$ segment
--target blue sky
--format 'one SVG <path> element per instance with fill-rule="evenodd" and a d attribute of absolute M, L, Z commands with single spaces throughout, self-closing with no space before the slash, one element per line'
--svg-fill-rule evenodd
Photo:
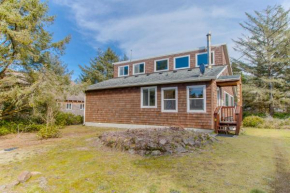
<path fill-rule="evenodd" d="M 121 57 L 124 53 L 130 56 L 130 50 L 132 50 L 132 58 L 146 57 L 192 49 L 206 45 L 206 34 L 211 30 L 213 44 L 227 43 L 231 57 L 238 57 L 239 53 L 234 52 L 232 39 L 236 39 L 244 32 L 238 24 L 246 20 L 245 12 L 251 13 L 255 10 L 259 11 L 266 8 L 267 5 L 282 4 L 287 10 L 290 6 L 290 1 L 286 0 L 267 1 L 265 0 L 242 0 L 244 1 L 222 0 L 217 1 L 211 0 L 206 1 L 194 0 L 50 0 L 48 4 L 50 8 L 49 14 L 58 16 L 53 24 L 48 29 L 54 33 L 54 40 L 59 40 L 70 34 L 73 38 L 67 47 L 66 52 L 62 59 L 68 66 L 69 70 L 74 70 L 73 80 L 79 77 L 80 71 L 78 65 L 88 64 L 90 59 L 94 57 L 98 48 L 105 49 L 110 46 Z"/>

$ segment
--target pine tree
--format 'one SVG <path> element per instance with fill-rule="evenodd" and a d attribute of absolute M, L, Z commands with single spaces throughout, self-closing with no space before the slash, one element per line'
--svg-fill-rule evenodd
<path fill-rule="evenodd" d="M 261 111 L 266 111 L 273 115 L 275 109 L 288 109 L 290 102 L 290 86 L 289 81 L 290 57 L 290 41 L 289 14 L 290 10 L 285 11 L 281 6 L 274 6 L 272 7 L 268 7 L 262 12 L 255 11 L 255 15 L 251 15 L 246 13 L 248 20 L 240 25 L 245 29 L 247 33 L 237 40 L 233 40 L 236 44 L 235 50 L 239 51 L 242 55 L 242 58 L 234 61 L 238 65 L 238 69 L 243 71 L 247 76 L 247 81 L 244 87 L 244 94 L 245 104 L 250 110 L 258 109 Z"/>
<path fill-rule="evenodd" d="M 90 60 L 90 62 L 89 66 L 85 65 L 84 67 L 80 65 L 79 66 L 82 71 L 81 75 L 80 76 L 81 81 L 85 82 L 89 81 L 92 83 L 103 82 L 101 81 L 107 80 L 111 78 L 113 78 L 113 63 L 119 61 L 119 59 L 115 52 L 111 49 L 109 48 L 104 52 L 100 49 L 98 49 L 97 56 L 94 58 Z"/>
<path fill-rule="evenodd" d="M 48 32 L 45 28 L 54 22 L 55 16 L 47 16 L 48 8 L 47 3 L 43 3 L 38 0 L 0 0 L 0 83 L 0 119 L 9 118 L 22 111 L 30 107 L 30 106 L 27 100 L 41 85 L 41 78 L 33 82 L 30 81 L 30 76 L 32 72 L 45 72 L 41 69 L 48 68 L 48 60 L 50 53 L 63 54 L 66 44 L 71 40 L 69 36 L 58 42 L 52 42 L 52 34 Z M 40 77 L 45 75 L 43 73 Z"/>

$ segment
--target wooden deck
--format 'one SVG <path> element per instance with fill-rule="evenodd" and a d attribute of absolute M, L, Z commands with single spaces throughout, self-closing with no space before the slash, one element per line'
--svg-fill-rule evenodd
<path fill-rule="evenodd" d="M 240 106 L 218 106 L 215 111 L 214 114 L 215 128 L 215 132 L 218 133 L 225 133 L 227 134 L 235 132 L 234 133 L 235 135 L 239 135 L 242 121 L 242 107 Z"/>

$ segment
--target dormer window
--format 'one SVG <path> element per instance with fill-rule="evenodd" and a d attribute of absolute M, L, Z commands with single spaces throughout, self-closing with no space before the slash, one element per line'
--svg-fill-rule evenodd
<path fill-rule="evenodd" d="M 145 73 L 145 63 L 136 63 L 138 64 L 134 64 L 133 67 L 134 71 L 134 75 L 138 74 L 142 74 Z"/>
<path fill-rule="evenodd" d="M 126 66 L 122 66 L 118 67 L 119 77 L 126 76 L 130 75 L 129 74 L 129 67 L 127 64 Z"/>
<path fill-rule="evenodd" d="M 196 54 L 196 67 L 199 67 L 200 64 L 203 64 L 208 65 L 208 56 L 207 52 L 203 52 L 205 53 L 200 53 Z M 214 52 L 211 52 L 211 64 L 214 65 Z"/>
<path fill-rule="evenodd" d="M 155 60 L 154 70 L 155 72 L 162 71 L 166 71 L 170 68 L 168 67 L 169 63 L 169 59 L 163 59 L 159 60 Z"/>
<path fill-rule="evenodd" d="M 174 58 L 174 69 L 180 69 L 189 68 L 190 66 L 190 57 L 188 54 L 187 56 L 183 56 L 177 57 Z"/>

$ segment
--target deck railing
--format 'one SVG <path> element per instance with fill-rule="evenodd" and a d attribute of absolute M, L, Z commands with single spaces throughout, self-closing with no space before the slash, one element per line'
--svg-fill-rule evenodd
<path fill-rule="evenodd" d="M 237 135 L 239 134 L 242 120 L 242 107 L 238 106 L 221 106 L 217 107 L 214 113 L 215 127 L 215 132 L 218 133 L 221 128 L 228 128 L 231 126 L 236 127 L 235 134 Z"/>

